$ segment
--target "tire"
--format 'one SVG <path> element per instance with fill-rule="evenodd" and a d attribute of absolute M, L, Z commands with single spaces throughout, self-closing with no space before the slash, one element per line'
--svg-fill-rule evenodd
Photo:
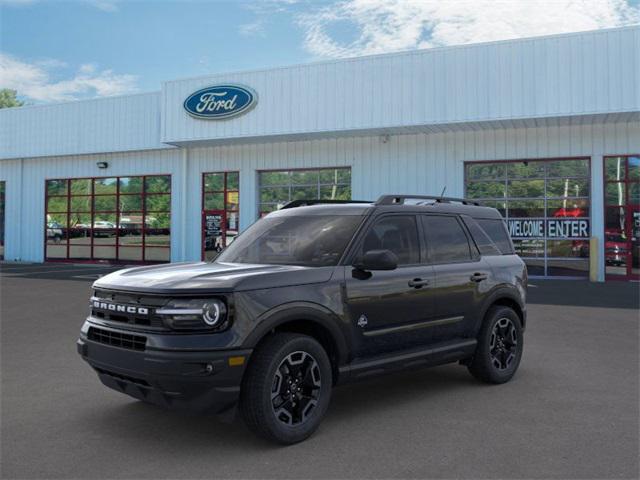
<path fill-rule="evenodd" d="M 329 404 L 332 386 L 332 369 L 327 353 L 316 340 L 308 336 L 290 333 L 279 333 L 268 337 L 254 352 L 243 381 L 240 403 L 242 414 L 249 429 L 270 441 L 287 445 L 305 440 L 316 430 L 324 416 Z"/>
<path fill-rule="evenodd" d="M 523 353 L 523 336 L 520 318 L 511 308 L 502 306 L 496 306 L 489 308 L 477 339 L 478 343 L 475 354 L 468 367 L 470 373 L 477 379 L 485 383 L 500 384 L 507 382 L 513 377 L 518 368 Z"/>

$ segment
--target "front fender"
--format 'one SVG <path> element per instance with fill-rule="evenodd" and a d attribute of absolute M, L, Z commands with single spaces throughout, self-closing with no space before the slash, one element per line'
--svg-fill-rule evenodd
<path fill-rule="evenodd" d="M 310 302 L 290 302 L 275 307 L 261 314 L 256 320 L 254 329 L 244 341 L 243 348 L 253 349 L 270 331 L 288 322 L 303 320 L 312 322 L 326 330 L 331 336 L 335 344 L 339 365 L 346 363 L 348 359 L 349 343 L 341 325 L 343 323 L 338 315 L 322 305 Z"/>

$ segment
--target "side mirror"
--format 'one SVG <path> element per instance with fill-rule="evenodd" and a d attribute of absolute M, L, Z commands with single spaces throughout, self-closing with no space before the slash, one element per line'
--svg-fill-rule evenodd
<path fill-rule="evenodd" d="M 398 264 L 398 258 L 392 251 L 384 249 L 372 250 L 365 252 L 363 256 L 356 261 L 353 266 L 359 270 L 367 271 L 374 270 L 393 270 L 397 268 Z"/>

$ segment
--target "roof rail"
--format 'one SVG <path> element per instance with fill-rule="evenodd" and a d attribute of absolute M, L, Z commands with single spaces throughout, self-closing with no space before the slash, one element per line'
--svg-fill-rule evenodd
<path fill-rule="evenodd" d="M 350 204 L 354 203 L 363 204 L 370 204 L 374 203 L 370 201 L 348 200 L 335 200 L 327 199 L 329 200 L 313 199 L 299 199 L 288 202 L 280 209 L 287 209 L 299 207 L 304 206 L 309 206 L 323 204 Z"/>
<path fill-rule="evenodd" d="M 407 199 L 428 200 L 432 200 L 436 203 L 460 203 L 464 205 L 480 206 L 479 202 L 462 198 L 418 195 L 381 195 L 375 203 L 375 205 L 389 205 L 404 204 Z"/>

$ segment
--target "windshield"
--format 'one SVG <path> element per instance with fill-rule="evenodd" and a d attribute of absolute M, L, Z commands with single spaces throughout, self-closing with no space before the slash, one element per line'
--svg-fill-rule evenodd
<path fill-rule="evenodd" d="M 336 266 L 349 242 L 362 220 L 362 216 L 343 216 L 285 216 L 267 217 L 258 221 L 229 245 L 216 260 L 216 262 L 288 265 L 311 266 Z"/>

